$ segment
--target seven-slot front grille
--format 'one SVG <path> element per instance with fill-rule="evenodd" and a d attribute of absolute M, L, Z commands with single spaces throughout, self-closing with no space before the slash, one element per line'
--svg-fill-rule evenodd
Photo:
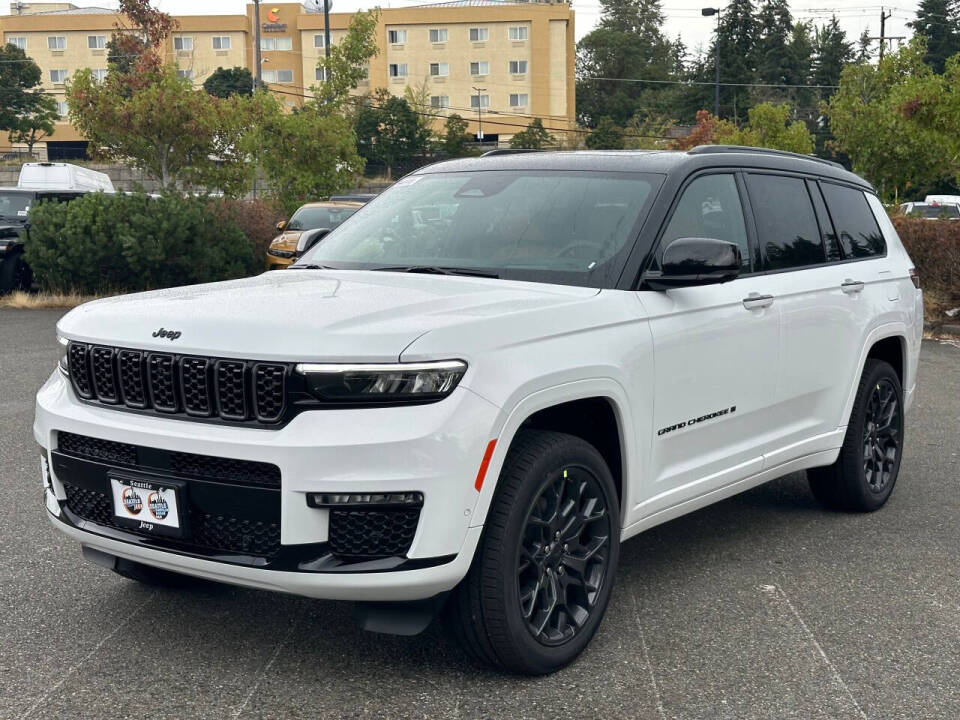
<path fill-rule="evenodd" d="M 228 421 L 273 424 L 281 420 L 285 411 L 289 366 L 284 364 L 155 353 L 71 342 L 68 349 L 69 370 L 73 387 L 81 398 L 109 405 L 123 405 L 129 408 L 199 418 L 217 418 Z"/>

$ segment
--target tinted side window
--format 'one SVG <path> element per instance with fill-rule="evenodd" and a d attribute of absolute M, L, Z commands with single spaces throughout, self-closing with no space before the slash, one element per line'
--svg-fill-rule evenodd
<path fill-rule="evenodd" d="M 821 183 L 826 203 L 838 235 L 843 253 L 846 258 L 859 258 L 876 256 L 885 254 L 886 248 L 881 231 L 862 191 L 829 183 Z"/>
<path fill-rule="evenodd" d="M 820 188 L 816 181 L 808 180 L 807 185 L 813 202 L 821 232 L 826 248 L 827 262 L 840 261 L 843 257 L 840 248 L 839 241 L 835 232 L 828 212 L 826 208 Z"/>
<path fill-rule="evenodd" d="M 662 250 L 672 241 L 682 237 L 699 237 L 719 239 L 737 244 L 740 248 L 744 272 L 750 272 L 750 256 L 742 207 L 735 179 L 732 174 L 712 174 L 699 177 L 691 182 L 683 192 L 666 229 L 660 245 Z"/>
<path fill-rule="evenodd" d="M 747 183 L 756 223 L 758 239 L 766 257 L 766 269 L 775 270 L 806 266 L 825 262 L 824 248 L 811 200 L 804 179 L 772 175 L 747 175 Z"/>

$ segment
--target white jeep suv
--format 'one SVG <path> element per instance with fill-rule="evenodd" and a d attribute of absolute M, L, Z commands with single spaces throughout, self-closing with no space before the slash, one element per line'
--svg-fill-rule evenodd
<path fill-rule="evenodd" d="M 809 157 L 728 147 L 703 147 L 687 152 L 597 152 L 504 154 L 439 163 L 407 176 L 335 230 L 288 270 L 247 279 L 112 298 L 83 305 L 58 322 L 61 364 L 38 394 L 35 425 L 50 520 L 96 562 L 139 581 L 162 582 L 189 575 L 256 588 L 359 602 L 368 630 L 418 633 L 439 610 L 473 656 L 513 672 L 548 673 L 571 661 L 590 641 L 610 600 L 623 539 L 786 473 L 807 469 L 813 494 L 826 505 L 850 511 L 874 511 L 886 502 L 898 477 L 907 411 L 915 392 L 923 305 L 911 262 L 870 185 L 836 165 Z"/>

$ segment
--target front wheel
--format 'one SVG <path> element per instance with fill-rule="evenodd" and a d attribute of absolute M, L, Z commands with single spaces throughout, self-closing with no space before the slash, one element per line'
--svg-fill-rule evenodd
<path fill-rule="evenodd" d="M 609 603 L 619 557 L 619 503 L 611 472 L 595 448 L 581 439 L 558 432 L 522 431 L 511 445 L 471 570 L 455 591 L 447 607 L 449 623 L 463 646 L 477 659 L 509 671 L 526 674 L 546 674 L 559 669 L 574 660 L 594 636 Z"/>
<path fill-rule="evenodd" d="M 863 371 L 841 451 L 834 465 L 808 470 L 808 479 L 814 496 L 824 505 L 831 508 L 856 512 L 868 512 L 876 510 L 884 505 L 892 492 L 897 479 L 902 455 L 904 431 L 903 394 L 899 379 L 891 364 L 868 358 Z"/>

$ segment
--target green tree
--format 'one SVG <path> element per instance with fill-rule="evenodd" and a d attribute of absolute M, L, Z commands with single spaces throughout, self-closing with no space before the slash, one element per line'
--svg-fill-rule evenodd
<path fill-rule="evenodd" d="M 42 95 L 39 89 L 42 76 L 39 66 L 19 48 L 11 44 L 0 46 L 0 130 L 12 130 L 19 127 L 21 119 L 37 111 Z"/>
<path fill-rule="evenodd" d="M 510 141 L 511 148 L 526 149 L 542 149 L 547 146 L 555 144 L 556 140 L 544 127 L 540 118 L 536 118 L 529 123 L 526 129 L 513 135 Z"/>
<path fill-rule="evenodd" d="M 839 85 L 840 75 L 844 67 L 854 60 L 853 43 L 847 40 L 845 33 L 840 26 L 837 19 L 834 15 L 829 22 L 815 29 L 813 41 L 814 56 L 812 71 L 812 84 L 822 86 L 818 91 L 821 99 L 828 99 L 835 90 L 829 86 Z"/>
<path fill-rule="evenodd" d="M 601 117 L 598 121 L 596 126 L 587 136 L 585 140 L 586 147 L 590 149 L 624 149 L 624 132 L 615 124 L 611 118 L 605 117 Z"/>
<path fill-rule="evenodd" d="M 203 91 L 194 90 L 190 81 L 177 76 L 176 68 L 168 65 L 154 71 L 148 85 L 138 81 L 132 88 L 121 75 L 109 74 L 103 83 L 96 82 L 89 69 L 79 70 L 68 85 L 67 94 L 72 124 L 90 141 L 90 152 L 97 158 L 125 161 L 143 169 L 165 189 L 205 187 L 218 187 L 228 194 L 244 192 L 251 178 L 252 169 L 241 156 L 227 157 L 246 127 L 246 119 L 237 116 L 250 108 L 234 99 L 219 101 Z"/>
<path fill-rule="evenodd" d="M 325 80 L 318 83 L 312 88 L 318 102 L 328 105 L 331 109 L 338 108 L 350 100 L 350 91 L 358 87 L 359 83 L 367 77 L 369 60 L 379 52 L 376 36 L 376 31 L 379 18 L 379 11 L 375 9 L 368 11 L 355 13 L 351 19 L 347 34 L 338 42 L 330 47 L 330 55 L 322 57 L 318 60 L 317 67 L 324 71 Z"/>
<path fill-rule="evenodd" d="M 720 69 L 721 83 L 729 83 L 721 88 L 721 115 L 736 118 L 741 115 L 750 107 L 751 95 L 748 84 L 756 82 L 756 61 L 759 33 L 759 29 L 751 0 L 733 0 L 723 9 L 719 30 L 714 41 L 714 47 L 719 46 Z"/>
<path fill-rule="evenodd" d="M 794 27 L 787 0 L 764 0 L 758 14 L 759 33 L 756 46 L 757 78 L 760 83 L 775 84 L 790 84 L 793 75 L 792 58 L 788 48 L 794 36 Z M 781 90 L 776 94 L 786 97 L 789 93 Z"/>
<path fill-rule="evenodd" d="M 924 60 L 936 73 L 941 74 L 945 71 L 947 59 L 960 52 L 960 4 L 955 0 L 921 0 L 916 13 L 916 19 L 908 24 L 916 34 L 925 39 L 927 48 Z"/>
<path fill-rule="evenodd" d="M 28 152 L 32 153 L 36 143 L 45 138 L 54 134 L 55 123 L 59 117 L 56 103 L 52 97 L 41 94 L 37 94 L 35 106 L 32 111 L 23 115 L 16 119 L 16 126 L 10 129 L 8 138 L 11 143 L 23 144 L 27 145 Z"/>
<path fill-rule="evenodd" d="M 666 80 L 685 53 L 685 48 L 674 48 L 662 33 L 664 17 L 659 0 L 601 0 L 601 18 L 599 24 L 579 42 L 577 52 L 577 111 L 582 124 L 591 127 L 602 117 L 609 117 L 621 125 L 627 123 L 641 107 L 649 105 L 653 96 L 664 91 L 664 86 L 637 80 Z"/>
<path fill-rule="evenodd" d="M 803 121 L 791 121 L 791 107 L 787 104 L 760 103 L 748 111 L 748 123 L 740 129 L 729 123 L 721 123 L 714 132 L 712 141 L 717 143 L 784 150 L 804 154 L 811 154 L 814 149 L 814 140 Z"/>
<path fill-rule="evenodd" d="M 150 83 L 164 65 L 166 40 L 178 24 L 171 16 L 152 7 L 149 0 L 120 0 L 119 19 L 114 25 L 115 30 L 108 44 L 108 64 L 112 74 L 121 77 L 129 92 Z"/>
<path fill-rule="evenodd" d="M 442 148 L 448 157 L 454 158 L 463 156 L 468 154 L 468 143 L 472 141 L 472 136 L 467 133 L 468 122 L 458 114 L 451 114 L 446 120 Z"/>
<path fill-rule="evenodd" d="M 251 72 L 245 67 L 235 67 L 227 69 L 219 67 L 203 82 L 203 87 L 206 92 L 216 97 L 225 98 L 235 95 L 251 96 L 253 91 L 253 78 Z"/>
<path fill-rule="evenodd" d="M 785 82 L 792 85 L 799 86 L 809 84 L 812 70 L 813 45 L 811 35 L 811 26 L 809 22 L 796 22 L 793 27 L 790 41 L 787 47 L 787 52 L 789 59 L 787 67 L 788 71 L 785 77 Z M 809 88 L 795 87 L 790 93 L 794 103 L 799 108 L 815 108 L 815 95 Z"/>
<path fill-rule="evenodd" d="M 947 86 L 949 80 L 960 81 L 960 74 L 955 65 L 949 78 L 936 74 L 924 61 L 926 47 L 922 37 L 915 37 L 910 44 L 893 53 L 889 53 L 875 66 L 868 64 L 850 64 L 842 71 L 839 89 L 822 107 L 835 137 L 833 147 L 849 156 L 855 170 L 873 183 L 884 197 L 895 200 L 915 186 L 934 183 L 957 170 L 960 106 L 957 90 Z"/>

